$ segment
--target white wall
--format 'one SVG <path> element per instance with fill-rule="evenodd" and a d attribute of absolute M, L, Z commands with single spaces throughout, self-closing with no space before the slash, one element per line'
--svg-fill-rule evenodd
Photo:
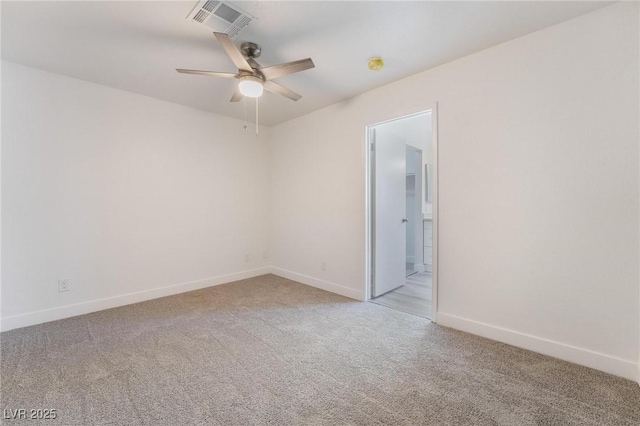
<path fill-rule="evenodd" d="M 638 360 L 637 364 L 638 370 L 637 376 L 639 385 L 640 385 L 640 347 L 638 353 Z M 638 18 L 638 21 L 640 21 L 640 7 L 636 7 L 636 14 Z M 638 330 L 639 336 L 638 338 L 640 343 L 640 308 L 638 312 L 639 320 L 639 325 Z M 639 222 L 640 220 L 640 204 L 639 203 L 638 214 Z M 640 306 L 640 290 L 638 295 L 639 301 Z M 640 32 L 638 32 L 638 38 L 640 38 Z M 638 170 L 640 176 L 640 166 Z M 640 138 L 638 138 L 638 142 L 640 143 Z M 640 127 L 640 119 L 638 125 Z M 640 266 L 640 258 L 639 260 L 639 268 Z M 640 195 L 639 196 L 639 202 L 640 203 Z M 640 153 L 640 147 L 638 151 Z M 639 164 L 640 162 L 640 156 L 639 158 Z M 639 239 L 640 241 L 640 234 Z M 640 134 L 640 128 L 639 132 Z M 640 275 L 640 270 L 639 273 Z"/>
<path fill-rule="evenodd" d="M 261 129 L 259 140 L 252 131 L 244 132 L 240 121 L 18 65 L 2 62 L 2 257 L 2 301 L 3 329 L 7 329 L 206 286 L 265 272 L 262 252 L 267 249 L 268 179 L 268 129 Z M 70 279 L 71 292 L 58 293 L 57 279 Z M 251 262 L 245 262 L 245 254 L 250 254 Z"/>
<path fill-rule="evenodd" d="M 273 264 L 292 277 L 353 297 L 363 297 L 365 281 L 365 125 L 427 109 L 438 101 L 440 219 L 439 228 L 439 322 L 631 378 L 638 378 L 639 340 L 639 205 L 638 4 L 623 2 L 503 44 L 381 88 L 272 128 L 270 154 Z M 327 262 L 327 271 L 320 271 L 320 261 Z"/>

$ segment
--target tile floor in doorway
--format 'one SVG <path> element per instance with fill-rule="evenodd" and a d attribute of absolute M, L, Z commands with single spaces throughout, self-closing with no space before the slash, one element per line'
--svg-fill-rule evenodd
<path fill-rule="evenodd" d="M 432 277 L 430 272 L 418 272 L 406 277 L 405 285 L 383 295 L 371 300 L 371 302 L 401 311 L 431 319 L 432 297 Z"/>

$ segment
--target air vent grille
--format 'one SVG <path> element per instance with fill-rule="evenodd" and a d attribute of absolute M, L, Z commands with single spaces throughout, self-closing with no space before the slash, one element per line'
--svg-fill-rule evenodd
<path fill-rule="evenodd" d="M 236 21 L 235 26 L 237 26 L 241 28 L 247 25 L 251 22 L 251 18 L 250 18 L 247 16 L 242 16 L 241 18 Z"/>
<path fill-rule="evenodd" d="M 251 22 L 251 18 L 247 17 L 248 16 L 244 16 L 237 20 L 236 22 L 228 31 L 228 35 L 233 39 L 235 39 L 241 30 Z"/>
<path fill-rule="evenodd" d="M 205 4 L 201 8 L 211 13 L 220 2 L 219 1 L 209 0 L 205 2 Z"/>
<path fill-rule="evenodd" d="M 210 15 L 209 13 L 208 13 L 204 10 L 200 10 L 195 16 L 193 19 L 195 21 L 202 23 L 208 19 Z"/>
<path fill-rule="evenodd" d="M 213 12 L 216 16 L 230 23 L 236 22 L 234 21 L 243 15 L 239 12 L 224 4 L 220 4 L 220 6 Z"/>
<path fill-rule="evenodd" d="M 248 25 L 256 18 L 234 5 L 224 1 L 207 0 L 205 1 L 199 1 L 187 17 L 187 19 L 193 22 L 204 25 L 216 32 L 223 32 L 229 35 L 233 39 L 237 38 L 241 30 Z"/>

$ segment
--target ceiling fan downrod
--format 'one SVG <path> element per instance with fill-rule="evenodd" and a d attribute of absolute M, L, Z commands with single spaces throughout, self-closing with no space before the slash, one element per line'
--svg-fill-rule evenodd
<path fill-rule="evenodd" d="M 261 46 L 255 43 L 251 42 L 245 42 L 241 44 L 241 51 L 244 56 L 249 59 L 256 59 L 260 57 L 261 55 Z"/>

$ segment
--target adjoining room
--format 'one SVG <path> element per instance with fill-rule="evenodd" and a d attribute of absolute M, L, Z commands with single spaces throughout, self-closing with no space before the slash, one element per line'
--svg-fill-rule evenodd
<path fill-rule="evenodd" d="M 370 202 L 368 207 L 371 225 L 370 230 L 371 302 L 431 319 L 433 308 L 433 280 L 434 176 L 436 148 L 433 139 L 433 123 L 434 115 L 431 110 L 369 126 L 368 135 Z"/>

